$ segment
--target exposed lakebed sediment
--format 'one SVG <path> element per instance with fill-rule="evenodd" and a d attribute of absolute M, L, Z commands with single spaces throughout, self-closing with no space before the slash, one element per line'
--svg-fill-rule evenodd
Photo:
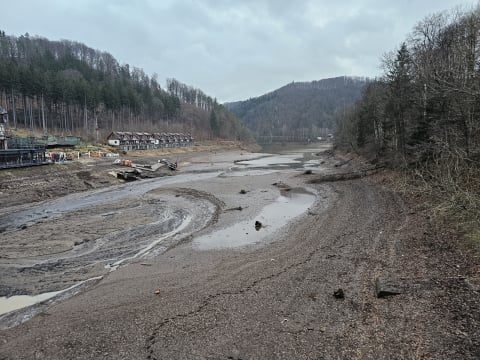
<path fill-rule="evenodd" d="M 260 160 L 225 161 L 222 167 L 215 166 L 212 170 L 212 163 L 196 164 L 194 172 L 186 171 L 175 176 L 147 180 L 79 193 L 75 193 L 52 200 L 5 209 L 0 212 L 0 228 L 2 232 L 2 249 L 0 253 L 0 267 L 2 274 L 0 289 L 5 311 L 9 311 L 5 301 L 18 301 L 19 307 L 23 299 L 11 296 L 35 295 L 39 301 L 60 295 L 63 290 L 71 295 L 115 269 L 133 262 L 145 262 L 175 246 L 187 243 L 197 250 L 230 248 L 257 244 L 272 236 L 292 219 L 304 213 L 318 199 L 317 192 L 304 188 L 296 177 L 304 166 L 312 166 L 311 161 L 298 154 L 278 157 L 262 155 Z M 290 172 L 291 182 L 287 186 L 277 180 L 285 178 L 284 171 Z M 260 232 L 253 225 L 258 218 L 264 226 Z M 323 195 L 320 200 L 324 202 L 327 196 Z M 25 309 L 18 313 L 25 316 Z"/>
<path fill-rule="evenodd" d="M 0 263 L 2 273 L 1 296 L 56 291 L 70 286 L 77 282 L 106 273 L 106 269 L 136 258 L 152 256 L 165 250 L 175 242 L 174 235 L 185 236 L 206 226 L 216 213 L 218 205 L 199 192 L 180 188 L 164 191 L 154 190 L 142 195 L 130 196 L 117 200 L 72 210 L 51 218 L 42 218 L 2 234 L 2 256 Z M 164 240 L 159 244 L 156 240 Z"/>
<path fill-rule="evenodd" d="M 451 245 L 456 239 L 435 230 L 430 217 L 420 210 L 416 201 L 405 200 L 389 188 L 391 174 L 385 172 L 363 178 L 351 175 L 365 174 L 362 163 L 329 153 L 295 152 L 294 157 L 246 154 L 239 150 L 228 152 L 204 151 L 179 158 L 180 170 L 173 176 L 120 185 L 117 180 L 106 176 L 114 168 L 106 160 L 96 159 L 87 164 L 12 172 L 8 184 L 0 181 L 0 197 L 13 206 L 0 209 L 1 283 L 11 282 L 5 268 L 17 268 L 17 287 L 27 283 L 35 264 L 80 259 L 98 262 L 98 277 L 84 260 L 63 273 L 41 268 L 37 279 L 57 284 L 52 293 L 28 293 L 17 300 L 26 306 L 42 296 L 42 302 L 0 316 L 0 359 L 183 359 L 218 358 L 226 359 L 395 358 L 479 359 L 479 293 L 473 281 L 478 268 L 473 258 Z M 404 292 L 384 298 L 376 295 L 378 279 L 396 280 Z M 88 174 L 89 192 L 73 193 L 84 189 L 71 175 L 68 182 L 51 174 L 63 174 L 81 170 L 83 179 Z M 75 237 L 55 244 L 67 231 L 73 231 L 72 218 L 78 218 L 88 236 L 77 229 Z M 131 248 L 142 240 L 142 227 L 152 232 L 152 241 Z M 109 234 L 121 234 L 129 229 L 136 229 L 122 240 L 111 239 Z M 207 207 L 206 216 L 197 217 L 195 208 Z M 52 244 L 39 236 L 46 230 L 50 231 Z M 206 239 L 213 240 L 213 246 L 197 246 Z M 298 206 L 300 215 L 286 212 Z M 15 249 L 16 243 L 22 243 L 26 250 Z M 119 241 L 119 246 L 110 246 L 110 241 Z"/>

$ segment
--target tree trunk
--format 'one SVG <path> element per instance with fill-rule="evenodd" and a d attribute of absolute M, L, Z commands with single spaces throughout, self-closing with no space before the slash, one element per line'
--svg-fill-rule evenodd
<path fill-rule="evenodd" d="M 13 122 L 13 126 L 15 130 L 17 128 L 16 117 L 16 108 L 14 92 L 13 88 L 13 86 L 11 90 L 12 96 L 12 106 Z"/>
<path fill-rule="evenodd" d="M 47 129 L 45 116 L 44 105 L 44 95 L 42 92 L 41 97 L 41 105 L 42 121 L 42 125 L 43 133 L 45 134 L 47 133 Z"/>
<path fill-rule="evenodd" d="M 86 133 L 88 133 L 88 118 L 86 102 L 86 97 L 85 95 L 84 102 L 84 128 Z"/>
<path fill-rule="evenodd" d="M 28 108 L 27 109 L 28 113 L 29 125 L 30 131 L 33 132 L 34 128 L 33 118 L 32 109 L 32 102 L 28 97 L 27 100 L 27 104 Z"/>
<path fill-rule="evenodd" d="M 27 104 L 26 97 L 27 96 L 23 95 L 23 105 L 24 121 L 24 126 L 25 128 L 29 127 L 27 125 Z"/>

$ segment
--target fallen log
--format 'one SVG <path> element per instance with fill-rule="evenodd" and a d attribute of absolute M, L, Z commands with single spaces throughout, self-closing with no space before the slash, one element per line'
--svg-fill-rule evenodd
<path fill-rule="evenodd" d="M 342 173 L 324 174 L 310 180 L 307 182 L 312 183 L 332 182 L 339 181 L 343 181 L 361 178 L 364 177 L 369 176 L 383 169 L 385 166 L 381 166 L 373 168 L 354 172 Z"/>
<path fill-rule="evenodd" d="M 376 294 L 377 298 L 381 298 L 389 296 L 396 295 L 400 294 L 404 292 L 404 285 L 399 281 L 395 279 L 387 278 L 380 278 L 380 277 L 376 279 L 375 285 L 376 289 Z"/>

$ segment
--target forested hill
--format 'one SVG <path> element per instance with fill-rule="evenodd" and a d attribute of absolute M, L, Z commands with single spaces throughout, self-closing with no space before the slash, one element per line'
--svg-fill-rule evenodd
<path fill-rule="evenodd" d="M 430 15 L 417 24 L 401 46 L 384 58 L 382 66 L 385 70 L 383 77 L 369 84 L 361 98 L 338 119 L 335 146 L 370 157 L 376 163 L 402 169 L 407 176 L 401 178 L 415 185 L 410 193 L 420 196 L 427 195 L 433 209 L 432 213 L 443 216 L 471 238 L 471 244 L 478 247 L 480 243 L 480 61 L 480 6 L 468 11 L 456 10 Z"/>
<path fill-rule="evenodd" d="M 238 102 L 226 103 L 225 106 L 238 116 L 257 137 L 262 142 L 272 140 L 296 140 L 309 137 L 323 136 L 333 128 L 335 123 L 335 114 L 355 102 L 359 97 L 368 80 L 364 78 L 354 77 L 338 77 L 310 82 L 293 82 L 276 90 L 256 98 Z"/>
<path fill-rule="evenodd" d="M 4 31 L 0 31 L 0 106 L 8 110 L 10 128 L 25 128 L 45 133 L 70 134 L 91 138 L 96 134 L 100 135 L 99 140 L 105 138 L 112 130 L 162 132 L 188 132 L 197 138 L 212 138 L 247 139 L 250 135 L 243 125 L 226 109 L 213 98 L 204 94 L 201 90 L 185 85 L 174 79 L 169 79 L 167 89 L 162 89 L 156 75 L 149 76 L 141 69 L 125 64 L 121 65 L 111 54 L 90 48 L 83 44 L 66 40 L 54 41 L 26 34 L 19 37 L 6 35 Z"/>

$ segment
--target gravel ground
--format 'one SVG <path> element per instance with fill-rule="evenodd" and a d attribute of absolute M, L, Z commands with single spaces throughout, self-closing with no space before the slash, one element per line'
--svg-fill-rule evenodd
<path fill-rule="evenodd" d="M 312 180 L 326 171 L 351 171 L 350 164 L 334 167 L 345 162 L 325 155 L 318 158 L 325 164 L 321 171 L 314 170 L 312 175 L 287 171 L 256 176 L 214 177 L 203 180 L 170 185 L 151 190 L 139 202 L 143 215 L 133 221 L 139 226 L 151 223 L 150 211 L 157 207 L 146 200 L 167 195 L 171 201 L 192 201 L 191 209 L 202 203 L 210 211 L 202 211 L 201 221 L 154 256 L 127 263 L 69 299 L 43 307 L 38 315 L 20 325 L 0 331 L 0 359 L 353 359 L 480 359 L 480 295 L 473 282 L 478 275 L 478 264 L 460 251 L 451 235 L 434 230 L 426 216 L 383 185 L 382 174 L 356 180 L 316 183 Z M 252 219 L 252 232 L 254 215 L 288 189 L 306 188 L 318 198 L 307 212 L 258 244 L 240 248 L 199 251 L 193 244 L 196 237 L 230 226 L 243 219 Z M 228 163 L 248 155 L 238 152 L 227 155 L 211 153 L 196 154 L 182 160 L 186 166 L 208 166 L 219 169 L 218 163 Z M 403 289 L 400 294 L 377 299 L 375 284 L 378 277 L 389 279 Z M 109 204 L 92 209 L 92 216 L 112 211 Z M 88 228 L 102 226 L 84 214 L 82 222 L 90 221 Z M 47 225 L 37 224 L 36 234 L 44 231 Z M 10 248 L 10 258 L 15 257 L 15 249 Z M 341 288 L 344 297 L 334 295 Z M 215 155 L 223 157 L 217 163 Z"/>

